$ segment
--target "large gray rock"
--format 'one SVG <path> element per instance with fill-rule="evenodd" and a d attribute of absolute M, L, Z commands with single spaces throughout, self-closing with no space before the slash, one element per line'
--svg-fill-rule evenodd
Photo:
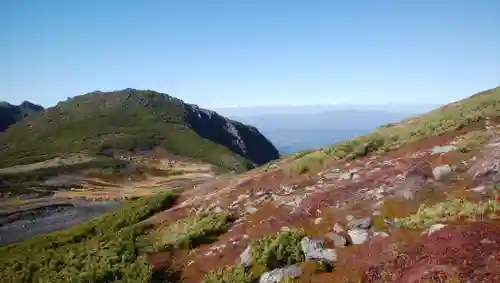
<path fill-rule="evenodd" d="M 452 168 L 450 165 L 446 164 L 447 165 L 442 165 L 434 168 L 432 171 L 433 175 L 435 180 L 442 180 L 452 173 Z"/>
<path fill-rule="evenodd" d="M 302 250 L 305 256 L 306 260 L 319 260 L 331 262 L 335 262 L 337 259 L 337 255 L 335 249 L 325 249 L 323 246 L 323 240 L 312 239 L 309 237 L 304 237 L 301 241 Z"/>
<path fill-rule="evenodd" d="M 301 276 L 302 272 L 301 268 L 295 265 L 294 265 L 283 268 L 277 269 L 275 269 L 270 271 L 263 274 L 260 278 L 259 283 L 280 283 L 284 278 L 288 278 L 292 279 L 297 278 Z"/>
<path fill-rule="evenodd" d="M 245 267 L 250 267 L 252 264 L 252 250 L 250 244 L 240 255 L 240 263 Z"/>
<path fill-rule="evenodd" d="M 452 145 L 446 145 L 444 146 L 436 146 L 432 149 L 432 153 L 430 154 L 435 155 L 445 153 L 452 151 L 457 149 L 457 147 Z"/>
<path fill-rule="evenodd" d="M 333 228 L 334 232 L 339 233 L 345 232 L 345 231 L 342 226 L 338 223 L 335 223 L 335 224 Z"/>
<path fill-rule="evenodd" d="M 369 235 L 367 230 L 365 229 L 353 229 L 348 231 L 348 235 L 350 236 L 352 244 L 357 245 L 358 245 L 362 244 L 368 240 Z"/>
<path fill-rule="evenodd" d="M 372 221 L 371 217 L 365 217 L 367 218 L 357 219 L 353 219 L 348 222 L 347 227 L 348 230 L 355 229 L 368 229 L 371 227 Z"/>
<path fill-rule="evenodd" d="M 415 197 L 415 191 L 412 190 L 408 188 L 407 188 L 400 190 L 396 191 L 395 196 L 402 199 L 409 200 L 413 200 Z"/>
<path fill-rule="evenodd" d="M 326 236 L 329 239 L 334 242 L 334 246 L 337 247 L 343 247 L 347 245 L 347 240 L 344 236 L 333 233 L 327 233 Z"/>

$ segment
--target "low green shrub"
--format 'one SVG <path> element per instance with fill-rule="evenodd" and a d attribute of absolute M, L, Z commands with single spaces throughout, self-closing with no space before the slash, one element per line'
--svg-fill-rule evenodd
<path fill-rule="evenodd" d="M 206 213 L 195 215 L 179 220 L 174 223 L 167 226 L 161 227 L 154 231 L 149 235 L 149 239 L 152 243 L 153 251 L 158 252 L 158 251 L 169 250 L 178 248 L 185 249 L 191 249 L 201 244 L 213 242 L 218 235 L 226 231 L 229 227 L 232 220 L 229 214 L 225 212 L 218 213 Z"/>
<path fill-rule="evenodd" d="M 257 282 L 258 277 L 254 275 L 254 274 L 250 272 L 246 272 L 243 266 L 231 266 L 219 269 L 218 269 L 209 273 L 203 278 L 202 283 L 252 283 Z"/>
<path fill-rule="evenodd" d="M 470 152 L 478 148 L 482 145 L 484 144 L 491 138 L 492 134 L 489 132 L 482 130 L 484 131 L 473 131 L 459 137 L 456 144 L 459 151 L 466 153 Z"/>
<path fill-rule="evenodd" d="M 477 203 L 470 202 L 462 198 L 457 198 L 430 206 L 422 205 L 416 213 L 407 217 L 395 219 L 396 223 L 401 227 L 416 229 L 423 229 L 437 223 L 456 220 L 472 220 L 489 219 L 497 217 L 500 211 L 500 205 L 495 199 Z"/>
<path fill-rule="evenodd" d="M 263 266 L 267 269 L 274 269 L 304 261 L 304 255 L 301 248 L 300 241 L 306 235 L 304 231 L 296 229 L 289 231 L 281 232 L 271 235 L 266 236 L 252 243 L 252 253 L 253 261 L 259 265 Z"/>
<path fill-rule="evenodd" d="M 94 282 L 98 283 L 113 282 L 150 282 L 152 271 L 141 252 L 140 237 L 144 232 L 145 228 L 140 222 L 155 213 L 172 206 L 178 195 L 176 191 L 126 202 L 120 209 L 71 228 L 41 236 L 19 243 L 8 245 L 0 248 L 0 277 L 3 282 L 69 282 Z"/>

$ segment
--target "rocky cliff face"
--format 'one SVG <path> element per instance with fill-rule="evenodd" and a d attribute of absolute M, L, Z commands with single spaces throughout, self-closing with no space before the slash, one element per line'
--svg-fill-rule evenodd
<path fill-rule="evenodd" d="M 0 102 L 0 132 L 4 131 L 11 125 L 27 117 L 28 116 L 36 114 L 43 110 L 43 107 L 26 101 L 25 101 L 19 105 L 13 105 L 6 102 Z"/>
<path fill-rule="evenodd" d="M 240 155 L 246 158 L 255 164 L 261 165 L 271 160 L 278 159 L 279 155 L 278 151 L 268 139 L 260 133 L 258 129 L 252 126 L 243 124 L 239 122 L 224 117 L 213 111 L 202 109 L 195 105 L 186 104 L 186 115 L 187 121 L 193 130 L 201 136 L 216 143 L 224 145 Z"/>

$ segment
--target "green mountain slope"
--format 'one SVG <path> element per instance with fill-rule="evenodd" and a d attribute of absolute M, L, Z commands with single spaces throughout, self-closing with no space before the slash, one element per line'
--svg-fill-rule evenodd
<path fill-rule="evenodd" d="M 423 115 L 406 119 L 398 123 L 383 125 L 370 133 L 351 140 L 342 141 L 320 149 L 301 152 L 289 157 L 295 160 L 284 165 L 289 174 L 294 175 L 317 171 L 323 168 L 329 160 L 352 160 L 376 152 L 380 154 L 398 149 L 407 144 L 425 139 L 434 136 L 438 136 L 448 132 L 457 131 L 475 123 L 500 119 L 500 87 L 495 87 L 475 94 L 468 98 L 441 107 Z"/>
<path fill-rule="evenodd" d="M 0 135 L 0 160 L 3 160 L 2 167 L 36 162 L 49 159 L 67 153 L 83 152 L 95 155 L 112 150 L 147 150 L 157 147 L 162 147 L 172 153 L 202 160 L 226 169 L 243 170 L 254 165 L 258 165 L 280 157 L 275 147 L 254 128 L 225 118 L 213 112 L 201 109 L 170 96 L 152 91 L 143 91 L 130 89 L 108 92 L 95 92 L 75 97 L 59 103 L 54 107 L 48 109 L 33 119 L 19 122 Z"/>

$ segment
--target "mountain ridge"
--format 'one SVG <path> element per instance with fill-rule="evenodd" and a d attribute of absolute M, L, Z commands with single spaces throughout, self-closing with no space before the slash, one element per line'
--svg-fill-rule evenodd
<path fill-rule="evenodd" d="M 123 90 L 107 92 L 96 91 L 67 99 L 47 109 L 37 117 L 28 121 L 21 121 L 15 124 L 0 136 L 0 141 L 3 145 L 0 156 L 7 160 L 6 166 L 28 163 L 41 159 L 55 156 L 60 153 L 71 153 L 84 150 L 96 154 L 104 150 L 116 149 L 125 150 L 148 150 L 160 145 L 178 154 L 201 158 L 216 164 L 233 163 L 229 166 L 252 166 L 259 165 L 279 157 L 276 149 L 257 129 L 229 119 L 212 112 L 208 115 L 206 110 L 168 95 L 149 90 L 139 90 L 128 88 Z M 37 138 L 36 143 L 22 138 L 27 135 Z M 216 156 L 209 148 L 215 149 L 222 156 Z M 204 131 L 204 127 L 210 127 L 210 131 Z M 197 146 L 190 145 L 192 140 Z M 245 158 L 249 163 L 245 165 Z M 226 158 L 235 160 L 222 160 Z"/>
<path fill-rule="evenodd" d="M 382 126 L 368 134 L 320 148 L 290 155 L 237 175 L 219 176 L 171 195 L 163 195 L 131 202 L 121 211 L 70 230 L 26 241 L 0 250 L 9 256 L 0 259 L 1 277 L 12 281 L 29 276 L 46 281 L 57 277 L 69 281 L 77 279 L 97 282 L 112 281 L 150 282 L 154 279 L 160 282 L 244 283 L 311 282 L 338 283 L 499 282 L 500 278 L 500 185 L 500 86 L 426 113 Z M 103 264 L 117 258 L 122 259 L 115 265 Z M 95 254 L 94 246 L 104 247 Z M 75 268 L 84 271 L 75 274 Z M 84 239 L 76 243 L 70 240 Z"/>
<path fill-rule="evenodd" d="M 18 105 L 14 105 L 4 101 L 0 101 L 0 133 L 8 129 L 8 127 L 29 116 L 35 115 L 44 110 L 42 106 L 26 101 L 24 101 Z"/>

